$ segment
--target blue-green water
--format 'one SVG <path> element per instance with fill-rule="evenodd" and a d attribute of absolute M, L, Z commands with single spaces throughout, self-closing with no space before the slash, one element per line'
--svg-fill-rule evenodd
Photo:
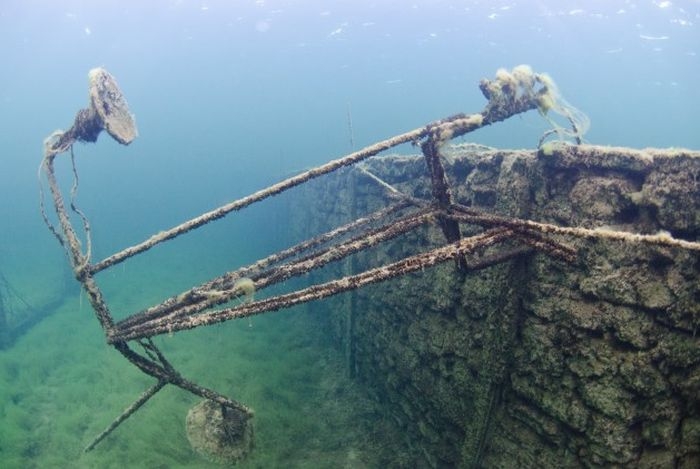
<path fill-rule="evenodd" d="M 87 71 L 104 65 L 117 79 L 137 120 L 140 136 L 130 147 L 121 147 L 102 135 L 97 144 L 75 146 L 81 181 L 78 203 L 92 221 L 96 260 L 212 208 L 315 165 L 363 146 L 458 112 L 479 112 L 485 103 L 476 85 L 481 77 L 492 77 L 497 69 L 525 63 L 554 77 L 567 100 L 588 114 L 593 124 L 585 139 L 596 144 L 698 148 L 700 2 L 696 1 L 333 1 L 117 1 L 0 1 L 0 218 L 0 271 L 18 294 L 35 306 L 61 295 L 61 306 L 7 350 L 0 350 L 0 466 L 5 467 L 202 467 L 206 464 L 189 449 L 184 432 L 184 414 L 196 400 L 180 390 L 166 389 L 90 454 L 84 456 L 80 449 L 151 382 L 105 344 L 102 331 L 75 283 L 65 293 L 66 257 L 40 220 L 36 176 L 44 138 L 57 128 L 68 128 L 77 110 L 87 104 Z M 343 418 L 342 405 L 352 405 L 348 392 L 328 399 L 334 388 L 350 389 L 343 376 L 333 352 L 319 347 L 302 309 L 234 323 L 159 340 L 183 374 L 256 408 L 257 448 L 249 464 L 254 467 L 360 467 L 378 462 L 361 434 L 363 422 Z M 283 203 L 267 201 L 245 213 L 241 213 L 100 276 L 115 316 L 121 317 L 187 287 L 289 245 Z M 469 135 L 471 141 L 502 147 L 533 147 L 547 125 L 534 113 Z M 318 419 L 321 412 L 342 420 L 345 426 Z"/>

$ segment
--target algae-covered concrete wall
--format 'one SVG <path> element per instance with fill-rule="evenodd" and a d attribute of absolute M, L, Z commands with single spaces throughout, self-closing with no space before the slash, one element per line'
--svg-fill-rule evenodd
<path fill-rule="evenodd" d="M 567 238 L 561 240 L 578 249 L 578 260 L 571 265 L 534 252 L 491 267 L 462 275 L 451 263 L 314 304 L 321 325 L 345 348 L 350 373 L 367 386 L 403 430 L 411 464 L 420 467 L 700 467 L 700 254 L 696 251 L 615 241 Z M 558 224 L 646 233 L 668 232 L 675 237 L 693 241 L 700 239 L 700 154 L 691 152 L 646 150 L 637 152 L 612 148 L 547 146 L 541 151 L 503 151 L 459 145 L 446 151 L 446 165 L 455 201 L 493 213 Z M 298 195 L 295 231 L 308 237 L 387 204 L 380 188 L 357 171 L 348 170 L 310 183 Z M 386 156 L 369 160 L 367 169 L 406 194 L 428 198 L 430 187 L 423 158 Z M 442 233 L 428 228 L 362 254 L 316 277 L 359 271 L 440 243 Z"/>

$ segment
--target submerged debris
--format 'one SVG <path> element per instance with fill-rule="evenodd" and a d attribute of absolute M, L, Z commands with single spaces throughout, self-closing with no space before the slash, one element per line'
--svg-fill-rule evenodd
<path fill-rule="evenodd" d="M 58 218 L 59 229 L 53 227 L 44 212 L 46 224 L 68 252 L 75 276 L 82 285 L 110 344 L 142 372 L 156 379 L 158 383 L 114 421 L 94 444 L 114 429 L 166 384 L 174 385 L 206 399 L 188 418 L 188 433 L 195 448 L 211 455 L 225 453 L 227 458 L 241 459 L 252 446 L 251 410 L 238 402 L 183 378 L 151 340 L 154 335 L 167 334 L 285 308 L 398 277 L 453 260 L 462 272 L 481 269 L 532 252 L 541 253 L 558 262 L 573 262 L 578 258 L 577 250 L 565 242 L 566 238 L 615 238 L 625 242 L 660 244 L 676 248 L 700 250 L 700 243 L 677 240 L 669 236 L 651 237 L 628 233 L 611 233 L 575 227 L 565 227 L 491 213 L 455 202 L 443 165 L 442 147 L 446 141 L 526 111 L 537 109 L 544 114 L 551 109 L 568 110 L 561 102 L 551 80 L 524 67 L 517 67 L 511 72 L 500 71 L 494 81 L 483 80 L 480 86 L 489 103 L 481 113 L 456 115 L 374 144 L 215 209 L 162 232 L 97 262 L 92 262 L 87 218 L 71 202 L 70 207 L 82 220 L 87 246 L 83 248 L 67 210 L 54 169 L 56 157 L 62 152 L 72 150 L 73 141 L 96 139 L 96 132 L 87 132 L 82 139 L 79 125 L 70 138 L 62 136 L 46 147 L 42 168 L 47 180 Z M 95 278 L 96 274 L 160 244 L 255 203 L 333 171 L 353 165 L 398 145 L 411 142 L 420 146 L 429 170 L 430 197 L 415 197 L 383 184 L 393 204 L 247 266 L 227 273 L 115 322 Z M 410 254 L 394 262 L 287 293 L 253 301 L 253 294 L 293 277 L 299 276 L 410 232 L 437 224 L 444 237 L 443 243 L 427 251 Z M 576 115 L 571 114 L 572 136 L 579 136 L 583 129 Z M 126 105 L 121 94 L 98 93 L 98 98 L 111 97 Z M 104 122 L 102 126 L 113 135 L 121 129 Z M 228 302 L 242 296 L 244 300 L 232 307 Z M 127 144 L 134 134 L 116 141 Z"/>
<path fill-rule="evenodd" d="M 204 400 L 191 408 L 187 415 L 186 421 L 187 437 L 193 449 L 210 460 L 221 463 L 234 464 L 244 459 L 254 447 L 253 428 L 251 421 L 251 416 L 236 409 L 231 409 L 209 400 Z"/>

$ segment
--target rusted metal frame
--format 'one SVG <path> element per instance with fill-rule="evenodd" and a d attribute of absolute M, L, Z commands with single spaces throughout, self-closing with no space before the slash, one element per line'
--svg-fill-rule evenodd
<path fill-rule="evenodd" d="M 487 107 L 482 113 L 483 121 L 483 125 L 488 125 L 508 119 L 514 115 L 536 109 L 540 108 L 540 101 L 537 99 L 551 91 L 545 86 L 541 86 L 543 87 L 532 95 L 529 93 L 519 93 L 518 89 L 510 87 L 505 88 L 501 85 L 497 96 L 490 91 L 491 86 L 494 82 L 484 78 L 480 82 L 479 87 L 485 98 L 489 101 Z M 454 138 L 464 134 L 462 133 L 455 133 Z"/>
<path fill-rule="evenodd" d="M 487 105 L 481 113 L 469 115 L 462 113 L 429 124 L 426 128 L 426 135 L 432 135 L 435 141 L 440 144 L 459 137 L 478 129 L 507 119 L 515 115 L 539 108 L 539 97 L 547 92 L 546 86 L 533 95 L 525 94 L 517 96 L 514 89 L 510 92 L 505 92 L 500 96 L 493 96 L 485 85 L 491 82 L 483 80 L 479 87 L 488 101 Z"/>
<path fill-rule="evenodd" d="M 385 220 L 410 207 L 411 203 L 407 201 L 399 201 L 399 202 L 352 221 L 323 234 L 267 257 L 239 270 L 235 272 L 236 278 L 255 275 L 263 271 L 267 267 L 281 262 L 287 259 L 301 255 L 304 252 L 330 242 L 335 239 L 352 232 L 356 232 L 366 226 Z M 412 215 L 416 215 L 419 213 L 414 211 Z"/>
<path fill-rule="evenodd" d="M 82 210 L 79 209 L 75 203 L 79 182 L 79 178 L 76 166 L 73 145 L 70 149 L 71 166 L 73 177 L 73 184 L 70 191 L 70 207 L 73 212 L 78 215 L 82 223 L 84 236 L 85 236 L 85 251 L 84 258 L 86 263 L 90 261 L 92 251 L 91 230 L 90 224 L 87 217 Z"/>
<path fill-rule="evenodd" d="M 130 257 L 145 251 L 160 243 L 176 237 L 208 223 L 223 217 L 232 211 L 236 211 L 313 179 L 343 167 L 351 165 L 382 152 L 390 148 L 409 142 L 414 142 L 426 135 L 426 129 L 422 127 L 374 144 L 345 156 L 282 181 L 250 195 L 224 205 L 167 230 L 159 233 L 138 244 L 120 251 L 89 267 L 90 272 L 94 274 L 119 263 Z"/>
<path fill-rule="evenodd" d="M 179 387 L 203 398 L 211 400 L 221 405 L 239 410 L 249 416 L 253 417 L 253 411 L 242 404 L 206 388 L 200 386 L 183 378 L 169 363 L 149 338 L 146 344 L 139 342 L 145 349 L 150 356 L 155 355 L 155 358 L 163 365 L 158 365 L 153 361 L 145 358 L 131 350 L 125 342 L 115 343 L 114 347 L 133 364 L 144 373 L 154 377 L 158 380 L 156 384 L 147 389 L 142 395 L 113 420 L 107 428 L 93 439 L 85 448 L 84 452 L 90 451 L 100 442 L 113 431 L 167 384 L 171 384 Z"/>
<path fill-rule="evenodd" d="M 260 285 L 261 289 L 280 282 L 292 277 L 304 274 L 332 262 L 340 260 L 350 255 L 378 245 L 414 230 L 429 223 L 433 222 L 435 211 L 430 207 L 425 207 L 410 214 L 353 236 L 346 240 L 303 257 L 291 263 L 279 266 L 272 269 L 263 276 L 256 279 L 256 286 Z"/>
<path fill-rule="evenodd" d="M 226 397 L 209 389 L 200 386 L 184 378 L 171 366 L 164 366 L 142 356 L 131 349 L 125 341 L 113 341 L 109 343 L 134 365 L 144 373 L 158 379 L 181 388 L 201 397 L 209 399 L 226 406 L 237 409 L 252 415 L 252 411 L 242 404 Z"/>
<path fill-rule="evenodd" d="M 555 226 L 521 219 L 505 217 L 484 213 L 476 209 L 458 204 L 453 204 L 450 208 L 449 216 L 466 223 L 475 224 L 485 227 L 504 226 L 513 230 L 516 235 L 525 243 L 536 249 L 540 250 L 567 262 L 574 262 L 577 254 L 576 250 L 563 244 L 543 236 L 551 232 L 549 228 Z"/>
<path fill-rule="evenodd" d="M 570 247 L 543 236 L 539 233 L 528 229 L 513 230 L 520 241 L 545 254 L 565 262 L 572 263 L 576 260 L 577 256 L 576 250 Z"/>
<path fill-rule="evenodd" d="M 464 214 L 464 220 L 482 226 L 508 226 L 517 231 L 533 233 L 540 233 L 544 235 L 563 235 L 586 239 L 603 239 L 634 243 L 641 243 L 650 245 L 671 247 L 685 250 L 700 251 L 700 242 L 688 241 L 674 238 L 665 234 L 646 235 L 622 231 L 616 231 L 600 229 L 592 229 L 576 227 L 564 227 L 551 224 L 514 218 L 506 218 L 484 213 L 470 207 L 454 204 L 453 209 Z"/>
<path fill-rule="evenodd" d="M 97 317 L 105 333 L 109 332 L 113 326 L 113 319 L 100 290 L 97 286 L 87 268 L 89 259 L 82 253 L 80 242 L 67 214 L 61 192 L 55 176 L 54 162 L 55 156 L 46 156 L 42 163 L 47 180 L 62 233 L 62 238 L 67 249 L 75 277 L 82 285 Z"/>
<path fill-rule="evenodd" d="M 99 443 L 114 430 L 125 420 L 138 410 L 144 404 L 167 384 L 165 380 L 159 380 L 156 384 L 152 386 L 142 393 L 140 397 L 124 410 L 117 418 L 113 420 L 107 428 L 98 435 L 84 448 L 84 452 L 89 452 Z"/>
<path fill-rule="evenodd" d="M 47 153 L 44 162 L 64 238 L 58 236 L 59 242 L 66 240 L 75 275 L 85 289 L 110 343 L 131 362 L 145 373 L 160 379 L 151 394 L 147 391 L 145 401 L 167 383 L 174 384 L 195 394 L 226 406 L 240 409 L 252 415 L 245 406 L 186 380 L 172 367 L 152 342 L 140 342 L 150 359 L 143 357 L 129 348 L 124 337 L 114 339 L 114 328 L 111 315 L 93 278 L 94 274 L 129 257 L 145 251 L 158 244 L 224 216 L 229 213 L 344 166 L 348 166 L 401 143 L 417 142 L 428 134 L 433 143 L 434 154 L 438 158 L 440 142 L 482 125 L 482 121 L 461 115 L 453 119 L 443 120 L 445 133 L 431 135 L 423 128 L 389 139 L 276 184 L 242 199 L 232 202 L 152 237 L 141 243 L 121 251 L 94 265 L 89 265 L 89 255 L 81 252 L 80 244 L 66 213 L 53 170 L 53 159 L 58 152 Z M 407 258 L 401 261 L 365 272 L 277 297 L 277 303 L 274 298 L 236 308 L 230 308 L 213 314 L 179 318 L 165 325 L 167 333 L 244 316 L 291 306 L 303 302 L 321 298 L 431 266 L 449 259 L 454 259 L 474 250 L 506 239 L 513 235 L 513 231 L 505 228 L 496 228 L 487 232 L 432 251 Z M 306 262 L 317 264 L 324 254 L 291 264 L 300 267 Z M 286 278 L 288 265 L 271 270 L 270 278 L 282 271 L 282 278 Z M 242 308 L 258 304 L 264 306 L 266 302 L 270 304 L 257 311 L 251 308 L 246 315 Z M 496 106 L 488 95 L 489 104 L 483 115 Z M 225 314 L 233 312 L 240 308 L 242 313 L 227 318 Z M 152 324 L 145 324 L 140 328 L 148 332 L 142 338 L 151 336 L 147 329 Z M 141 405 L 138 400 L 133 411 L 127 410 L 126 418 Z M 116 428 L 123 419 L 118 418 L 111 429 Z M 357 250 L 366 249 L 367 245 L 359 245 Z M 451 203 L 448 196 L 447 205 Z M 486 263 L 494 261 L 493 257 Z"/>
<path fill-rule="evenodd" d="M 507 228 L 495 228 L 488 231 L 430 251 L 405 258 L 396 262 L 360 273 L 325 283 L 312 286 L 289 293 L 249 303 L 207 314 L 185 317 L 163 323 L 141 325 L 126 331 L 116 331 L 108 340 L 123 342 L 214 324 L 290 307 L 307 302 L 324 298 L 370 284 L 384 281 L 399 276 L 418 271 L 495 244 L 513 237 L 513 231 Z"/>
<path fill-rule="evenodd" d="M 528 228 L 527 221 L 487 214 L 472 208 L 450 202 L 448 208 L 441 213 L 440 219 L 481 225 L 490 227 L 495 226 L 508 226 L 521 235 L 521 241 L 537 249 L 548 253 L 560 259 L 571 262 L 575 259 L 576 253 L 573 249 L 543 236 L 532 228 Z M 409 202 L 411 199 L 372 173 L 365 171 L 368 176 L 382 187 L 394 198 L 403 198 Z M 468 270 L 472 270 L 472 266 L 467 266 Z M 452 209 L 461 212 L 456 214 Z"/>
<path fill-rule="evenodd" d="M 82 253 L 81 244 L 73 227 L 69 219 L 57 180 L 55 176 L 54 157 L 47 157 L 41 162 L 45 171 L 51 195 L 54 202 L 54 206 L 63 235 L 61 237 L 67 245 L 68 252 L 72 267 L 75 269 L 84 264 L 85 264 L 85 257 Z"/>
<path fill-rule="evenodd" d="M 100 323 L 107 336 L 109 336 L 114 326 L 112 317 L 100 290 L 88 268 L 87 258 L 81 251 L 80 243 L 67 214 L 60 189 L 55 176 L 54 163 L 55 155 L 47 155 L 42 162 L 46 175 L 50 191 L 54 202 L 54 206 L 76 279 L 81 283 Z M 229 407 L 238 409 L 252 416 L 252 411 L 245 406 L 220 394 L 191 382 L 182 377 L 165 359 L 159 350 L 153 344 L 152 351 L 160 363 L 144 357 L 135 352 L 124 342 L 113 342 L 112 345 L 130 362 L 143 372 L 165 383 L 170 383 L 201 397 L 209 399 Z M 106 432 L 108 433 L 117 427 L 122 419 Z"/>
<path fill-rule="evenodd" d="M 421 149 L 424 156 L 430 175 L 433 199 L 436 206 L 443 213 L 452 203 L 451 192 L 443 166 L 440 160 L 440 156 L 439 147 L 441 143 L 437 136 L 436 132 L 430 130 L 427 140 L 421 144 Z M 461 237 L 460 230 L 458 222 L 442 215 L 438 215 L 438 223 L 448 243 L 458 242 Z M 456 258 L 457 267 L 462 273 L 467 271 L 466 259 L 462 256 Z"/>
<path fill-rule="evenodd" d="M 139 341 L 138 342 L 145 352 L 153 362 L 157 362 L 161 364 L 165 370 L 171 372 L 176 373 L 175 369 L 165 357 L 162 353 L 150 338 Z"/>
<path fill-rule="evenodd" d="M 286 259 L 294 257 L 317 246 L 327 243 L 345 234 L 359 229 L 364 226 L 382 220 L 410 206 L 408 202 L 402 201 L 344 225 L 287 249 L 271 255 L 248 266 L 224 274 L 207 282 L 165 300 L 159 304 L 127 317 L 118 323 L 117 327 L 126 328 L 133 324 L 143 322 L 146 318 L 150 319 L 161 317 L 186 304 L 192 305 L 197 303 L 197 295 L 202 291 L 229 289 L 235 284 L 236 280 L 245 277 L 253 277 L 260 274 L 266 267 L 279 263 Z"/>
<path fill-rule="evenodd" d="M 466 115 L 460 114 L 446 120 L 426 126 L 427 138 L 421 145 L 421 149 L 426 161 L 431 180 L 432 194 L 437 207 L 442 211 L 446 211 L 452 204 L 452 200 L 450 188 L 440 157 L 440 148 L 445 142 L 495 122 L 504 120 L 514 115 L 538 108 L 538 100 L 529 94 L 517 95 L 517 90 L 508 88 L 502 90 L 500 96 L 494 96 L 489 90 L 489 81 L 483 81 L 480 85 L 483 94 L 489 101 L 484 111 L 480 114 Z M 437 218 L 447 242 L 455 242 L 460 239 L 461 235 L 458 222 L 442 215 Z M 458 257 L 456 261 L 460 271 L 467 271 L 466 260 Z"/>
<path fill-rule="evenodd" d="M 515 236 L 522 242 L 537 250 L 541 251 L 558 259 L 570 263 L 575 261 L 577 253 L 575 249 L 547 237 L 540 231 L 531 227 L 529 228 L 524 227 L 518 223 L 519 219 L 508 219 L 504 224 L 491 219 L 485 220 L 480 217 L 475 217 L 463 214 L 452 214 L 448 216 L 465 223 L 474 224 L 484 227 L 502 226 L 506 226 L 512 229 Z"/>
<path fill-rule="evenodd" d="M 295 276 L 301 275 L 335 261 L 394 238 L 432 221 L 434 216 L 432 208 L 426 208 L 390 223 L 355 236 L 344 242 L 331 246 L 290 263 L 275 267 L 252 277 L 257 291 Z M 147 326 L 163 325 L 182 317 L 192 316 L 216 305 L 225 303 L 238 295 L 234 285 L 221 285 L 222 288 L 231 288 L 213 296 L 197 290 L 192 300 L 184 298 L 179 307 L 173 308 L 165 314 L 160 314 L 154 317 L 140 314 L 137 320 L 123 321 L 117 324 L 112 335 L 116 337 L 123 335 L 133 329 Z"/>
<path fill-rule="evenodd" d="M 419 207 L 426 207 L 430 202 L 429 200 L 422 199 L 408 195 L 398 190 L 385 181 L 380 178 L 362 165 L 358 165 L 356 168 L 359 173 L 369 179 L 378 184 L 382 188 L 383 188 L 387 198 L 400 201 Z"/>
<path fill-rule="evenodd" d="M 139 244 L 129 247 L 89 266 L 89 271 L 94 274 L 119 263 L 130 257 L 145 251 L 160 243 L 176 237 L 225 216 L 229 213 L 278 194 L 308 181 L 346 166 L 350 166 L 393 147 L 410 142 L 417 143 L 432 131 L 437 132 L 438 139 L 454 138 L 496 121 L 495 118 L 489 121 L 484 119 L 483 125 L 480 119 L 476 119 L 480 114 L 468 116 L 464 114 L 458 114 L 453 116 L 374 144 L 340 158 L 287 179 L 247 196 L 219 207 L 187 221 L 181 224 L 152 236 Z M 527 108 L 515 106 L 518 112 L 523 112 L 537 107 L 536 103 L 531 103 Z M 485 115 L 490 106 L 490 102 L 486 109 L 481 115 Z M 501 121 L 509 116 L 504 116 Z"/>

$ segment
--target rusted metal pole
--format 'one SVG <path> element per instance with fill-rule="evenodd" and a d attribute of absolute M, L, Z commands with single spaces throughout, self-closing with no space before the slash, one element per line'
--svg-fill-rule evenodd
<path fill-rule="evenodd" d="M 232 211 L 236 211 L 325 174 L 332 172 L 342 167 L 351 165 L 398 145 L 419 140 L 426 134 L 426 128 L 420 128 L 374 144 L 358 151 L 287 179 L 245 197 L 219 207 L 174 227 L 159 233 L 136 245 L 127 248 L 91 266 L 90 270 L 92 274 L 101 271 L 108 267 L 119 263 L 132 256 L 145 251 L 160 243 L 176 237 L 208 223 L 223 217 Z"/>
<path fill-rule="evenodd" d="M 124 421 L 139 409 L 144 404 L 167 384 L 164 380 L 159 380 L 156 384 L 148 389 L 134 402 L 123 411 L 117 418 L 113 420 L 107 428 L 93 439 L 84 449 L 84 452 L 89 452 Z"/>
<path fill-rule="evenodd" d="M 360 234 L 342 243 L 327 248 L 293 262 L 273 268 L 259 276 L 253 276 L 256 290 L 260 290 L 266 287 L 280 282 L 295 276 L 302 275 L 331 262 L 340 260 L 352 254 L 389 240 L 425 224 L 433 219 L 434 213 L 429 209 L 423 209 L 416 213 L 395 221 L 390 224 Z M 167 324 L 181 317 L 191 316 L 213 306 L 227 302 L 239 293 L 234 290 L 234 285 L 219 285 L 225 290 L 219 290 L 213 295 L 210 290 L 204 291 L 196 289 L 192 295 L 179 295 L 176 299 L 176 304 L 166 314 L 150 315 L 142 313 L 135 319 L 128 318 L 115 327 L 120 330 L 117 334 L 122 334 L 126 331 L 137 328 L 150 327 Z"/>
<path fill-rule="evenodd" d="M 118 323 L 118 327 L 123 328 L 149 320 L 162 317 L 184 306 L 191 306 L 195 304 L 204 302 L 206 298 L 202 297 L 201 292 L 206 291 L 231 289 L 237 280 L 243 277 L 259 277 L 265 268 L 290 258 L 295 257 L 313 248 L 327 243 L 340 236 L 357 230 L 371 223 L 382 221 L 396 213 L 410 206 L 409 202 L 403 201 L 364 217 L 360 218 L 340 227 L 262 259 L 249 266 L 230 272 L 197 286 L 193 287 L 182 293 L 171 297 L 159 304 L 125 318 Z M 231 299 L 235 296 L 232 291 Z"/>
<path fill-rule="evenodd" d="M 481 234 L 460 240 L 459 242 L 406 258 L 399 261 L 358 274 L 270 298 L 211 313 L 188 317 L 182 317 L 175 320 L 152 325 L 148 323 L 133 327 L 126 331 L 115 330 L 107 340 L 122 342 L 209 325 L 290 307 L 303 303 L 320 299 L 367 285 L 421 270 L 492 245 L 512 237 L 512 231 L 506 228 L 496 228 Z"/>

